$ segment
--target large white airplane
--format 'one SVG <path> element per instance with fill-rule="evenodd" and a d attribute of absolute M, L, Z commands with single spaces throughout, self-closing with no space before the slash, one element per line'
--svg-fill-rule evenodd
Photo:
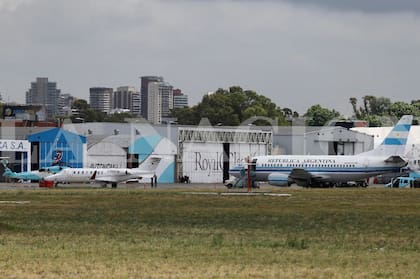
<path fill-rule="evenodd" d="M 401 168 L 407 165 L 407 160 L 403 157 L 408 136 L 411 126 L 413 117 L 410 115 L 406 115 L 401 118 L 397 124 L 380 145 L 376 148 L 370 151 L 351 156 L 319 155 L 277 155 L 257 156 L 252 158 L 250 166 L 256 181 L 266 181 L 270 184 L 276 186 L 285 186 L 295 183 L 302 186 L 311 186 L 334 185 L 351 181 L 359 181 L 364 180 L 370 177 L 389 172 L 399 172 Z M 236 177 L 240 177 L 244 175 L 244 165 L 238 165 L 229 170 L 230 174 Z"/>
<path fill-rule="evenodd" d="M 161 159 L 160 157 L 155 157 L 151 156 L 137 168 L 68 168 L 63 170 L 56 174 L 51 175 L 44 178 L 45 181 L 53 181 L 56 185 L 59 183 L 79 183 L 96 182 L 101 184 L 105 187 L 108 182 L 112 185 L 112 188 L 116 188 L 118 183 L 132 179 L 146 178 L 151 178 L 155 173 L 155 171 Z"/>

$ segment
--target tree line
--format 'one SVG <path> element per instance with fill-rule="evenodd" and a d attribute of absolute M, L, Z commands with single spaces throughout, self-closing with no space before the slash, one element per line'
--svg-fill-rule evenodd
<path fill-rule="evenodd" d="M 304 117 L 308 126 L 322 126 L 334 119 L 347 120 L 337 110 L 325 108 L 318 104 L 312 106 L 302 115 L 287 107 L 281 108 L 274 103 L 268 98 L 257 93 L 251 90 L 244 90 L 238 86 L 232 86 L 227 90 L 223 89 L 219 89 L 215 92 L 204 96 L 201 102 L 190 108 L 177 109 L 172 111 L 172 116 L 177 118 L 179 124 L 198 125 L 202 118 L 207 118 L 212 125 L 218 125 L 235 126 L 254 116 L 261 116 L 277 120 L 277 125 L 291 125 L 291 119 L 299 117 Z M 367 121 L 369 126 L 374 127 L 390 123 L 383 123 L 383 119 L 391 117 L 399 118 L 403 115 L 407 114 L 411 114 L 415 116 L 420 116 L 420 100 L 414 100 L 410 103 L 398 101 L 393 103 L 389 98 L 367 95 L 363 97 L 360 106 L 357 98 L 353 97 L 349 98 L 354 114 L 351 120 L 362 120 Z M 268 121 L 258 121 L 253 124 L 260 125 L 269 125 Z"/>
<path fill-rule="evenodd" d="M 242 124 L 249 119 L 255 119 L 251 124 L 258 125 L 277 125 L 282 126 L 291 125 L 293 119 L 301 117 L 306 118 L 306 124 L 310 126 L 322 126 L 334 119 L 347 120 L 339 112 L 333 109 L 325 108 L 318 104 L 312 106 L 302 115 L 288 107 L 281 108 L 270 99 L 252 90 L 245 90 L 238 86 L 233 86 L 227 89 L 220 88 L 215 92 L 204 95 L 201 101 L 197 105 L 190 107 L 174 109 L 171 112 L 171 117 L 176 118 L 178 124 L 185 125 L 198 125 L 203 118 L 208 119 L 211 125 L 218 126 L 237 126 Z M 388 98 L 370 95 L 366 95 L 359 100 L 354 97 L 349 98 L 349 102 L 353 110 L 352 120 L 362 120 L 367 121 L 369 126 L 373 127 L 385 125 L 389 125 L 382 120 L 390 117 L 399 118 L 403 115 L 407 114 L 411 114 L 415 116 L 420 116 L 420 100 L 414 100 L 410 103 L 406 103 L 401 101 L 393 102 Z M 86 122 L 124 122 L 124 119 L 134 117 L 128 113 L 117 113 L 110 115 L 93 110 L 84 99 L 79 99 L 74 102 L 73 107 L 79 113 L 71 117 L 72 122 L 77 122 L 79 118 Z"/>

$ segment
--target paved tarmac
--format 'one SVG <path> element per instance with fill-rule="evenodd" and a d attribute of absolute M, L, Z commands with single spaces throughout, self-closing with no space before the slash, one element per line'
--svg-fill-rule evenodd
<path fill-rule="evenodd" d="M 235 192 L 246 192 L 247 188 L 228 189 L 221 183 L 193 183 L 189 184 L 181 183 L 159 183 L 156 188 L 151 188 L 150 183 L 119 183 L 117 188 L 126 189 L 153 190 L 157 189 L 158 190 L 197 190 L 218 191 Z M 0 190 L 33 190 L 38 189 L 45 190 L 49 190 L 49 188 L 40 188 L 37 183 L 19 183 L 0 183 Z M 305 188 L 295 185 L 288 187 L 279 187 L 273 186 L 263 183 L 259 189 L 252 189 L 253 192 L 270 192 L 274 190 L 301 189 Z M 102 188 L 99 184 L 93 183 L 91 184 L 59 184 L 57 188 L 60 189 L 79 189 Z M 369 185 L 369 188 L 385 188 L 381 183 L 376 185 Z M 106 188 L 110 188 L 109 184 Z"/>

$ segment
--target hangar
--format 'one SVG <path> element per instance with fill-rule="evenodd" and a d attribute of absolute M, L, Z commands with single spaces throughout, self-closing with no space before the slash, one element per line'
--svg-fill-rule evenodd
<path fill-rule="evenodd" d="M 272 144 L 272 135 L 271 126 L 268 131 L 256 129 L 244 129 L 244 127 L 229 127 L 223 128 L 201 127 L 180 127 L 178 131 L 178 156 L 177 161 L 178 167 L 177 171 L 178 177 L 187 176 L 194 182 L 212 183 L 213 182 L 221 182 L 229 179 L 229 168 L 239 163 L 244 162 L 247 157 L 271 154 Z"/>
<path fill-rule="evenodd" d="M 86 137 L 70 132 L 60 128 L 54 128 L 29 135 L 28 140 L 31 144 L 32 163 L 33 169 L 37 169 L 50 166 L 54 163 L 54 160 L 60 159 L 65 164 L 71 167 L 83 167 L 83 162 L 86 146 Z M 62 158 L 58 158 L 59 155 Z"/>
<path fill-rule="evenodd" d="M 374 141 L 372 136 L 366 133 L 349 130 L 343 127 L 331 126 L 316 127 L 310 126 L 285 126 L 283 127 L 278 127 L 274 130 L 273 149 L 272 154 L 284 155 L 288 154 L 293 155 L 353 155 L 373 149 L 373 145 Z"/>
<path fill-rule="evenodd" d="M 91 168 L 127 168 L 127 147 L 129 143 L 127 143 L 127 136 L 94 136 L 92 135 L 87 137 L 88 142 L 86 159 L 84 163 L 84 167 Z"/>

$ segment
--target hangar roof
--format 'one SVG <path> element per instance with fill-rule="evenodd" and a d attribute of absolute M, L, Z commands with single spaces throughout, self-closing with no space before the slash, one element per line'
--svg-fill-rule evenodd
<path fill-rule="evenodd" d="M 70 142 L 74 142 L 78 141 L 82 143 L 86 143 L 86 137 L 81 135 L 70 132 L 63 129 L 57 128 L 53 128 L 48 130 L 32 134 L 28 136 L 28 141 L 33 142 L 52 142 L 61 143 Z"/>

